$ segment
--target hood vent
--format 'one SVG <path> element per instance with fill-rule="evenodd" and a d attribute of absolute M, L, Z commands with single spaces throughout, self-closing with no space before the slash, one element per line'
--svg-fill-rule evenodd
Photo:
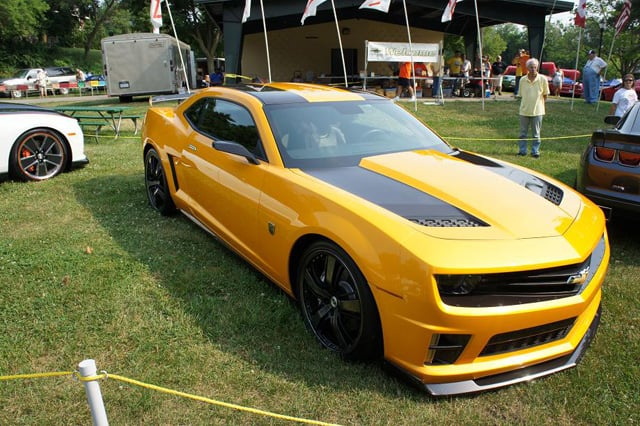
<path fill-rule="evenodd" d="M 414 218 L 408 217 L 407 219 L 413 222 L 423 226 L 430 227 L 476 227 L 485 226 L 487 225 L 477 220 L 470 218 Z"/>

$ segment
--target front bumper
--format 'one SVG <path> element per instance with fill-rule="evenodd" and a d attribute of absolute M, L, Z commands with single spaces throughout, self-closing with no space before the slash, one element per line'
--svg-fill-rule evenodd
<path fill-rule="evenodd" d="M 597 313 L 593 319 L 587 331 L 573 353 L 551 360 L 538 364 L 496 375 L 484 377 L 478 379 L 447 383 L 435 384 L 420 384 L 426 391 L 435 396 L 465 394 L 484 391 L 506 386 L 522 382 L 526 382 L 558 372 L 576 366 L 589 346 L 595 335 L 600 321 L 601 309 L 599 305 Z"/>

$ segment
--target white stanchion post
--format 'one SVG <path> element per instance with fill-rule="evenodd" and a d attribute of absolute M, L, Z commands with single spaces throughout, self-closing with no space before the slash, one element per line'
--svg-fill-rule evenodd
<path fill-rule="evenodd" d="M 99 384 L 96 380 L 91 381 L 85 381 L 84 384 L 88 403 L 91 411 L 93 423 L 94 426 L 108 426 L 108 421 L 103 401 Z M 95 360 L 91 359 L 86 359 L 81 361 L 78 366 L 81 377 L 89 377 L 97 375 L 97 370 Z"/>

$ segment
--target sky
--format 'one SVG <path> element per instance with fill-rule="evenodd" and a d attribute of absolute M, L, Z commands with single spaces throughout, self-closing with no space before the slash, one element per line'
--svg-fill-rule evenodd
<path fill-rule="evenodd" d="M 566 13 L 561 13 L 552 15 L 551 22 L 561 22 L 565 24 L 573 23 L 574 13 L 572 12 L 564 12 Z M 573 2 L 574 4 L 574 9 L 576 5 L 577 7 L 578 0 L 574 0 Z"/>

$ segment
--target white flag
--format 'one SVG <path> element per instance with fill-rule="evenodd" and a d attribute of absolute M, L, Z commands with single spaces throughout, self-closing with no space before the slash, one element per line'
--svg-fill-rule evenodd
<path fill-rule="evenodd" d="M 366 8 L 378 10 L 385 13 L 388 13 L 389 8 L 391 1 L 392 0 L 365 0 L 358 9 L 362 9 Z"/>
<path fill-rule="evenodd" d="M 246 22 L 250 15 L 251 4 L 251 0 L 246 0 L 245 7 L 243 12 L 242 21 L 240 22 L 244 23 Z"/>
<path fill-rule="evenodd" d="M 319 5 L 326 1 L 327 0 L 308 0 L 308 1 L 301 19 L 301 24 L 304 25 L 304 22 L 307 17 L 316 15 L 316 10 Z"/>
<path fill-rule="evenodd" d="M 154 29 L 153 32 L 155 33 L 159 33 L 159 28 L 163 25 L 162 18 L 161 4 L 161 0 L 150 0 L 150 18 Z"/>
<path fill-rule="evenodd" d="M 586 0 L 579 0 L 579 3 L 576 9 L 576 14 L 574 20 L 575 25 L 584 28 L 586 27 Z"/>
<path fill-rule="evenodd" d="M 458 2 L 463 1 L 461 0 L 448 0 L 447 6 L 446 6 L 441 19 L 441 22 L 446 22 L 451 21 L 453 16 L 455 7 Z"/>

